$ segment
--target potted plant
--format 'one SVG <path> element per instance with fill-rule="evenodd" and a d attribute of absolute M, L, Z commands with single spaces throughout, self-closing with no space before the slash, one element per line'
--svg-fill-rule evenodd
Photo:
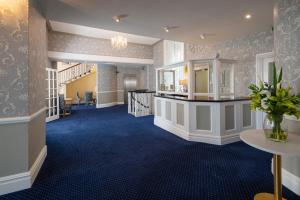
<path fill-rule="evenodd" d="M 283 121 L 284 115 L 294 116 L 299 119 L 300 115 L 299 107 L 300 103 L 300 93 L 296 95 L 292 93 L 292 89 L 290 86 L 286 87 L 282 87 L 282 67 L 278 76 L 277 75 L 276 67 L 274 63 L 273 70 L 273 79 L 272 83 L 268 83 L 260 81 L 259 85 L 252 84 L 248 87 L 251 91 L 251 109 L 255 111 L 259 110 L 266 113 L 266 117 L 264 121 L 264 130 L 266 137 L 272 140 L 279 142 L 283 142 L 287 141 L 288 136 L 287 132 L 283 127 Z"/>

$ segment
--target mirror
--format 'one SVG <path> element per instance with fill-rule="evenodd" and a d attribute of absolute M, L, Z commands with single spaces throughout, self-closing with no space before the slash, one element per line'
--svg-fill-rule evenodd
<path fill-rule="evenodd" d="M 174 91 L 174 86 L 175 72 L 171 70 L 164 70 L 162 71 L 161 72 L 162 76 L 161 77 L 160 86 L 160 90 L 163 91 Z"/>
<path fill-rule="evenodd" d="M 187 91 L 187 67 L 185 66 L 178 66 L 180 67 L 176 67 L 165 69 L 163 69 L 159 70 L 159 90 L 162 91 L 171 92 L 182 93 L 186 93 Z"/>
<path fill-rule="evenodd" d="M 220 95 L 230 95 L 234 93 L 234 87 L 233 83 L 234 83 L 233 65 L 228 63 L 221 63 L 221 67 L 219 79 Z"/>

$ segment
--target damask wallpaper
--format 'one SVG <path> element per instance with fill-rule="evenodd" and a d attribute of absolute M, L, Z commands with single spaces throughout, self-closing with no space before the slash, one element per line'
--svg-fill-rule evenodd
<path fill-rule="evenodd" d="M 284 77 L 287 82 L 293 86 L 295 92 L 296 91 L 300 92 L 300 0 L 277 0 L 275 5 L 274 14 L 274 32 L 275 54 L 275 58 L 277 65 L 283 67 L 284 71 Z"/>
<path fill-rule="evenodd" d="M 300 92 L 300 0 L 276 0 L 275 4 L 274 13 L 274 40 L 275 48 L 274 46 L 275 58 L 276 64 L 283 67 L 284 73 L 284 80 L 293 87 L 294 92 Z M 283 161 L 282 165 L 284 169 L 285 169 L 300 178 L 300 159 L 296 157 L 283 157 Z M 295 134 L 299 133 L 300 121 L 293 121 L 293 126 L 288 128 L 290 132 L 290 129 L 298 130 L 293 133 Z"/>
<path fill-rule="evenodd" d="M 18 1 L 15 6 L 10 7 L 5 4 L 0 7 L 0 28 L 1 32 L 0 37 L 0 117 L 2 118 L 20 116 L 24 116 L 28 114 L 28 5 L 27 0 L 22 1 Z"/>
<path fill-rule="evenodd" d="M 33 114 L 45 106 L 46 88 L 46 73 L 45 69 L 48 65 L 47 46 L 46 25 L 46 21 L 40 13 L 39 10 L 40 10 L 39 6 L 35 0 L 30 0 L 29 15 L 29 77 L 28 81 L 29 91 L 28 90 L 29 96 L 29 114 Z"/>
<path fill-rule="evenodd" d="M 98 64 L 97 69 L 97 98 L 98 104 L 104 104 L 108 103 L 117 102 L 117 67 L 115 66 L 108 65 Z"/>
<path fill-rule="evenodd" d="M 221 58 L 238 60 L 235 70 L 235 83 L 236 81 L 235 90 L 236 94 L 244 96 L 249 94 L 248 86 L 251 82 L 255 82 L 256 60 L 256 54 L 265 53 L 273 51 L 273 34 L 271 30 L 238 38 L 228 41 L 223 42 L 219 44 L 208 46 L 210 45 L 203 45 L 185 44 L 185 60 L 199 59 L 210 58 L 214 58 L 218 52 Z"/>
<path fill-rule="evenodd" d="M 132 43 L 128 43 L 128 47 L 124 50 L 113 49 L 109 40 L 93 38 L 70 34 L 58 32 L 48 32 L 48 50 L 51 51 L 75 53 L 106 56 L 127 57 L 133 58 L 150 59 L 153 57 L 152 46 L 148 45 L 136 44 Z"/>
<path fill-rule="evenodd" d="M 161 67 L 164 65 L 164 49 L 163 40 L 160 41 L 153 45 L 153 62 L 154 62 L 153 64 L 154 68 Z"/>

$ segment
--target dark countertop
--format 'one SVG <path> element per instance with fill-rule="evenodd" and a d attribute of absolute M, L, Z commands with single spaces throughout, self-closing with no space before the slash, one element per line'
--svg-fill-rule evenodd
<path fill-rule="evenodd" d="M 197 96 L 192 99 L 188 99 L 188 97 L 187 96 L 175 95 L 153 95 L 156 97 L 171 99 L 184 101 L 195 102 L 226 102 L 239 101 L 243 101 L 250 100 L 250 97 L 242 97 L 226 98 L 214 99 L 213 97 L 201 96 Z"/>
<path fill-rule="evenodd" d="M 137 90 L 127 91 L 129 92 L 133 93 L 131 92 L 138 93 L 156 93 L 156 91 L 152 91 L 144 89 L 140 89 L 142 90 Z"/>

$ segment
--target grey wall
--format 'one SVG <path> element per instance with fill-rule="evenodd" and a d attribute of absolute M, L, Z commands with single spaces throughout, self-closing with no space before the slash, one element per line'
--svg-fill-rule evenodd
<path fill-rule="evenodd" d="M 278 66 L 283 67 L 284 73 L 284 77 L 285 81 L 293 87 L 294 92 L 300 92 L 300 0 L 276 0 L 274 11 L 274 27 L 275 61 Z M 283 167 L 292 173 L 299 177 L 300 177 L 300 158 L 287 158 L 283 157 Z M 289 129 L 290 131 L 294 131 L 295 134 L 300 134 L 299 130 L 300 126 L 300 121 L 296 122 L 291 122 Z"/>
<path fill-rule="evenodd" d="M 142 68 L 142 67 L 135 68 L 109 65 L 102 64 L 98 64 L 97 71 L 97 90 L 98 88 L 97 95 L 97 104 L 101 104 L 114 103 L 118 102 L 120 103 L 124 102 L 124 84 L 123 79 L 124 81 L 124 76 L 129 75 L 135 75 L 137 78 L 137 89 L 147 89 L 147 74 L 146 67 Z"/>
<path fill-rule="evenodd" d="M 137 89 L 147 89 L 147 71 L 146 66 L 144 67 L 133 68 L 125 67 L 117 67 L 118 74 L 117 75 L 117 80 L 118 98 L 118 102 L 124 102 L 124 77 L 127 75 L 132 75 L 136 76 L 137 80 Z"/>
<path fill-rule="evenodd" d="M 28 84 L 29 110 L 29 114 L 35 113 L 42 108 L 45 107 L 46 87 L 46 74 L 45 69 L 48 65 L 47 52 L 47 40 L 46 21 L 39 11 L 40 10 L 39 6 L 36 1 L 30 1 L 31 5 L 29 11 L 29 25 L 28 23 L 29 31 L 29 47 L 28 51 L 29 51 Z"/>
<path fill-rule="evenodd" d="M 149 88 L 147 89 L 154 91 L 156 90 L 156 78 L 155 69 L 153 65 L 151 65 L 150 67 L 149 65 L 148 73 L 149 71 L 148 78 L 149 84 L 148 82 Z"/>
<path fill-rule="evenodd" d="M 243 96 L 249 94 L 248 86 L 251 82 L 255 82 L 256 60 L 256 54 L 265 53 L 273 51 L 274 42 L 273 38 L 273 34 L 271 30 L 249 35 L 220 43 L 220 44 L 210 46 L 206 45 L 202 46 L 203 45 L 185 44 L 185 60 L 199 59 L 210 58 L 214 58 L 218 52 L 221 58 L 238 60 L 235 70 L 235 83 L 236 81 L 235 90 L 236 94 Z"/>
<path fill-rule="evenodd" d="M 45 113 L 41 112 L 25 122 L 16 122 L 18 116 L 29 116 L 44 108 L 45 104 L 46 84 L 45 69 L 47 65 L 47 56 L 46 23 L 44 17 L 39 13 L 40 9 L 36 0 L 30 0 L 26 1 L 20 1 L 16 2 L 16 7 L 17 13 L 12 15 L 7 12 L 1 12 L 5 23 L 0 23 L 1 37 L 5 38 L 0 40 L 0 58 L 1 62 L 0 77 L 0 118 L 5 118 L 9 117 L 13 123 L 4 124 L 3 120 L 0 126 L 0 177 L 11 175 L 28 171 L 45 145 Z M 2 13 L 7 13 L 7 16 Z"/>
<path fill-rule="evenodd" d="M 1 64 L 0 73 L 0 117 L 2 118 L 7 117 L 24 116 L 28 114 L 28 43 L 28 10 L 27 1 L 19 2 L 15 9 L 20 11 L 15 14 L 11 14 L 8 12 L 2 12 L 6 9 L 5 4 L 0 7 L 1 14 L 0 33 L 0 66 Z"/>
<path fill-rule="evenodd" d="M 197 59 L 201 59 L 214 58 L 218 52 L 221 58 L 238 60 L 235 73 L 236 83 L 235 92 L 240 95 L 248 95 L 249 93 L 248 86 L 251 82 L 255 82 L 256 58 L 256 54 L 264 53 L 273 51 L 274 44 L 273 35 L 270 26 L 270 30 L 249 35 L 231 40 L 227 41 L 214 45 L 209 45 L 185 44 L 185 61 Z M 154 67 L 163 67 L 163 43 L 164 42 L 160 41 L 153 46 L 153 51 Z M 154 79 L 155 82 L 155 76 Z"/>
<path fill-rule="evenodd" d="M 1 132 L 0 133 L 0 177 L 11 175 L 19 173 L 28 171 L 28 131 L 27 133 L 28 127 L 28 123 L 19 123 L 17 124 L 12 124 L 0 125 Z"/>
<path fill-rule="evenodd" d="M 47 65 L 47 48 L 45 20 L 38 11 L 36 1 L 30 1 L 30 8 L 28 11 L 28 6 L 25 1 L 19 1 L 18 6 L 23 7 L 15 15 L 3 14 L 2 23 L 0 23 L 1 36 L 0 45 L 0 58 L 1 62 L 0 77 L 0 117 L 6 117 L 25 116 L 33 113 L 45 106 L 44 101 L 46 84 L 45 77 L 45 68 Z"/>
<path fill-rule="evenodd" d="M 87 37 L 77 35 L 58 32 L 48 32 L 48 50 L 53 51 L 73 53 L 87 54 L 94 55 L 110 56 L 123 57 L 137 58 L 146 59 L 152 59 L 153 55 L 152 46 L 148 45 L 136 44 L 132 43 L 128 43 L 128 47 L 126 49 L 120 50 L 112 48 L 111 45 L 110 40 Z"/>
<path fill-rule="evenodd" d="M 164 49 L 163 40 L 160 41 L 153 45 L 153 62 L 154 62 L 153 64 L 154 68 L 161 67 L 164 65 Z"/>
<path fill-rule="evenodd" d="M 97 69 L 97 104 L 104 104 L 117 102 L 117 68 L 116 66 L 108 65 L 98 64 Z"/>

